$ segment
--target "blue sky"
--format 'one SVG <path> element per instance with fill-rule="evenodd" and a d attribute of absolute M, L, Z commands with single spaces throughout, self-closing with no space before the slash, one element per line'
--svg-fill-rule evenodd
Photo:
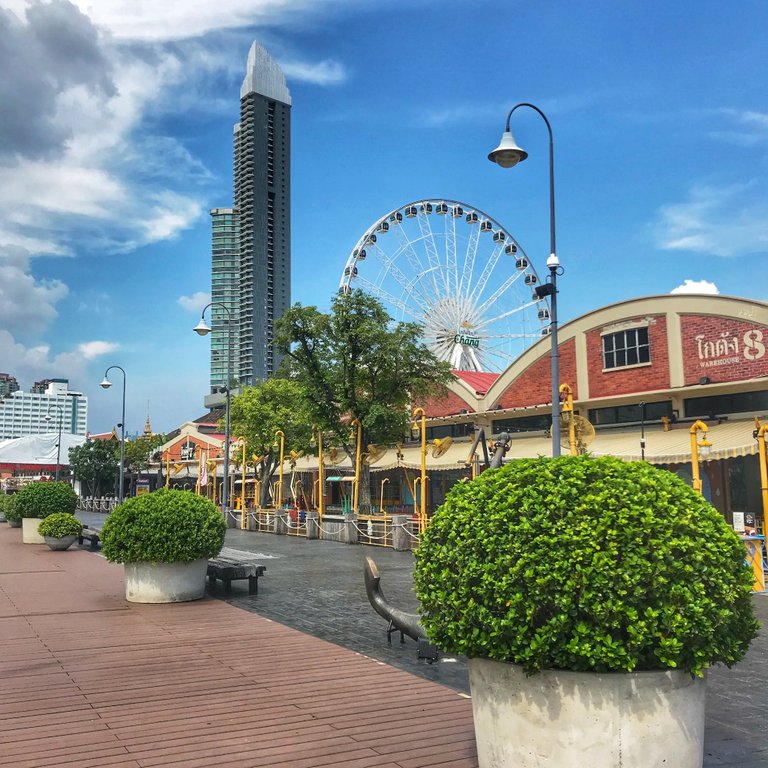
<path fill-rule="evenodd" d="M 427 0 L 222 0 L 218 2 L 86 0 L 77 3 L 0 0 L 0 287 L 0 371 L 16 374 L 25 390 L 38 378 L 64 376 L 90 397 L 90 430 L 107 431 L 119 419 L 120 375 L 107 393 L 97 386 L 107 365 L 120 364 L 127 372 L 127 430 L 140 430 L 149 411 L 154 429 L 166 431 L 203 413 L 202 398 L 208 388 L 208 344 L 191 332 L 210 287 L 210 207 L 232 205 L 232 135 L 248 48 L 257 39 L 284 68 L 292 96 L 292 300 L 327 308 L 349 253 L 366 229 L 387 212 L 419 198 L 450 198 L 475 206 L 497 219 L 521 243 L 541 274 L 549 248 L 546 128 L 533 111 L 516 111 L 511 130 L 531 157 L 516 169 L 503 170 L 485 159 L 500 138 L 507 112 L 516 102 L 531 101 L 547 113 L 554 131 L 558 254 L 566 272 L 559 281 L 561 322 L 615 301 L 687 288 L 766 300 L 768 296 L 768 57 L 764 54 L 768 7 L 762 0 L 743 0 L 728 7 L 712 2 L 545 2 Z"/>

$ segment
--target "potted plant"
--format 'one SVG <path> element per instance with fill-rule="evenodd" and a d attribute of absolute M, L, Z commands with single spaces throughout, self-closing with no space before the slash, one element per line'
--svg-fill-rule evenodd
<path fill-rule="evenodd" d="M 50 514 L 39 523 L 38 532 L 42 537 L 51 550 L 60 551 L 68 549 L 78 538 L 82 531 L 83 525 L 73 514 L 66 512 Z"/>
<path fill-rule="evenodd" d="M 223 546 L 226 524 L 220 512 L 211 501 L 187 491 L 161 489 L 152 493 L 130 498 L 112 512 L 104 523 L 101 537 L 103 553 L 107 560 L 124 564 L 126 591 L 126 599 L 132 602 L 151 603 L 177 602 L 199 599 L 204 595 L 208 559 L 216 556 Z"/>
<path fill-rule="evenodd" d="M 677 768 L 700 768 L 703 758 L 705 668 L 718 662 L 729 666 L 742 658 L 757 630 L 751 603 L 752 573 L 744 563 L 744 547 L 712 505 L 673 474 L 642 462 L 626 463 L 612 457 L 565 457 L 515 460 L 472 481 L 456 485 L 425 531 L 416 555 L 415 583 L 429 639 L 446 650 L 469 656 L 470 681 L 480 768 L 585 765 L 595 768 L 668 765 Z"/>
<path fill-rule="evenodd" d="M 15 495 L 7 494 L 0 494 L 0 521 L 6 521 L 10 527 L 18 528 L 22 526 L 21 519 L 21 515 L 16 511 L 15 502 Z"/>
<path fill-rule="evenodd" d="M 62 512 L 74 513 L 77 505 L 77 495 L 72 487 L 68 483 L 55 481 L 29 483 L 16 494 L 16 508 L 22 517 L 22 542 L 29 544 L 45 544 L 44 538 L 38 533 L 37 528 L 40 520 L 52 514 Z"/>

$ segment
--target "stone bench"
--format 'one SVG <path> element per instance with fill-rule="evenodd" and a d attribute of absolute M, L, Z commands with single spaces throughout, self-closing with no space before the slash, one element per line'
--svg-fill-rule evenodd
<path fill-rule="evenodd" d="M 266 569 L 265 565 L 248 564 L 222 558 L 216 558 L 208 561 L 207 574 L 210 584 L 215 586 L 217 579 L 223 582 L 225 594 L 231 594 L 231 581 L 236 580 L 248 579 L 249 587 L 249 595 L 258 594 L 258 578 L 264 575 Z"/>
<path fill-rule="evenodd" d="M 82 545 L 85 539 L 89 540 L 91 550 L 97 550 L 100 545 L 100 531 L 96 529 L 88 527 L 84 527 L 78 537 L 78 544 Z"/>

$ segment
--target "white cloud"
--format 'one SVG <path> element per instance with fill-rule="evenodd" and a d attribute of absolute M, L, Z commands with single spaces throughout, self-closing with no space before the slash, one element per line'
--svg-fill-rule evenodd
<path fill-rule="evenodd" d="M 752 110 L 738 110 L 730 108 L 721 108 L 714 111 L 715 116 L 720 117 L 724 116 L 726 125 L 721 127 L 719 120 L 709 133 L 710 137 L 719 140 L 744 147 L 751 147 L 768 141 L 768 113 L 759 112 Z"/>
<path fill-rule="evenodd" d="M 87 380 L 87 368 L 90 361 L 100 354 L 107 353 L 109 342 L 85 342 L 77 346 L 74 350 L 52 355 L 50 346 L 46 344 L 27 346 L 19 342 L 7 330 L 0 330 L 0 359 L 3 365 L 3 369 L 13 373 L 26 389 L 33 381 L 45 378 L 58 377 L 68 378 L 72 382 Z"/>
<path fill-rule="evenodd" d="M 197 292 L 190 296 L 182 296 L 178 298 L 178 304 L 187 311 L 197 313 L 201 312 L 211 300 L 210 294 L 205 292 Z"/>
<path fill-rule="evenodd" d="M 331 7 L 338 4 L 338 0 L 219 0 L 215 3 L 205 0 L 133 0 L 129 2 L 122 0 L 73 0 L 74 4 L 91 17 L 96 25 L 109 31 L 117 38 L 131 40 L 156 41 L 178 40 L 199 37 L 213 31 L 258 26 L 274 27 L 298 21 L 306 23 L 307 16 L 326 14 Z M 6 0 L 6 5 L 19 14 L 31 4 L 32 0 Z M 362 4 L 364 0 L 355 0 L 355 4 Z"/>
<path fill-rule="evenodd" d="M 697 281 L 690 279 L 685 279 L 683 283 L 669 292 L 672 294 L 709 294 L 718 295 L 720 292 L 717 286 L 713 283 L 706 280 L 701 280 Z"/>
<path fill-rule="evenodd" d="M 295 61 L 281 61 L 280 65 L 288 80 L 297 80 L 312 83 L 318 85 L 335 85 L 345 81 L 347 77 L 346 71 L 341 63 L 331 60 L 324 60 L 320 62 L 314 63 Z"/>
<path fill-rule="evenodd" d="M 116 46 L 110 37 L 98 34 L 90 20 L 65 3 L 34 4 L 3 32 L 0 22 L 0 38 L 10 49 L 0 55 L 0 68 L 13 68 L 0 87 L 0 95 L 12 99 L 8 109 L 16 118 L 0 128 L 0 243 L 26 247 L 32 254 L 60 255 L 95 247 L 120 251 L 171 238 L 203 215 L 202 191 L 193 191 L 210 176 L 201 163 L 173 138 L 146 134 L 145 115 L 165 104 L 165 94 L 191 76 L 178 54 L 156 47 Z M 82 40 L 86 41 L 85 52 L 68 60 L 66 50 L 80 50 Z M 47 45 L 50 27 L 58 29 L 57 45 Z M 42 61 L 15 61 L 14 53 L 22 57 L 42 56 Z M 23 126 L 37 126 L 31 138 Z M 22 82 L 13 76 L 17 69 L 26 78 Z"/>
<path fill-rule="evenodd" d="M 29 252 L 22 248 L 0 246 L 0 326 L 8 331 L 29 338 L 47 329 L 58 315 L 55 305 L 68 294 L 68 287 L 59 280 L 38 280 L 29 272 Z"/>
<path fill-rule="evenodd" d="M 688 201 L 666 205 L 660 208 L 654 226 L 658 246 L 665 250 L 688 251 L 724 257 L 733 257 L 768 252 L 768 193 L 754 180 L 747 183 L 725 187 L 707 186 L 696 186 L 691 189 Z"/>
<path fill-rule="evenodd" d="M 97 340 L 93 341 L 85 342 L 78 345 L 77 350 L 86 360 L 90 360 L 116 350 L 120 349 L 120 343 Z"/>

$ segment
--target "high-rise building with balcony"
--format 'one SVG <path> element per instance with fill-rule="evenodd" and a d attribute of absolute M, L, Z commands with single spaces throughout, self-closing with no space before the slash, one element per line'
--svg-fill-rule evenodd
<path fill-rule="evenodd" d="M 234 207 L 212 209 L 213 240 L 212 301 L 220 301 L 230 308 L 233 322 L 232 376 L 244 385 L 257 383 L 273 375 L 280 361 L 274 349 L 275 323 L 290 305 L 290 124 L 291 98 L 283 73 L 277 64 L 258 43 L 253 43 L 248 56 L 246 71 L 240 94 L 240 120 L 234 127 Z M 226 378 L 226 350 L 229 338 L 226 312 L 212 312 L 211 386 L 214 391 Z M 235 248 L 239 257 L 235 266 L 230 256 Z"/>
<path fill-rule="evenodd" d="M 0 373 L 0 398 L 7 396 L 20 389 L 17 379 L 12 375 L 5 373 Z"/>
<path fill-rule="evenodd" d="M 0 440 L 15 438 L 38 434 L 57 432 L 60 426 L 62 432 L 85 436 L 87 432 L 88 398 L 81 392 L 69 390 L 67 379 L 51 379 L 43 392 L 38 391 L 26 392 L 18 390 L 0 401 Z"/>
<path fill-rule="evenodd" d="M 211 298 L 213 305 L 211 309 L 211 350 L 210 383 L 212 393 L 227 382 L 228 353 L 226 346 L 230 343 L 226 311 L 221 308 L 221 303 L 230 309 L 233 324 L 232 335 L 232 362 L 231 369 L 234 379 L 239 377 L 239 315 L 238 311 L 240 294 L 239 269 L 240 258 L 239 239 L 239 216 L 236 208 L 215 208 L 210 211 L 212 222 L 212 273 Z"/>

